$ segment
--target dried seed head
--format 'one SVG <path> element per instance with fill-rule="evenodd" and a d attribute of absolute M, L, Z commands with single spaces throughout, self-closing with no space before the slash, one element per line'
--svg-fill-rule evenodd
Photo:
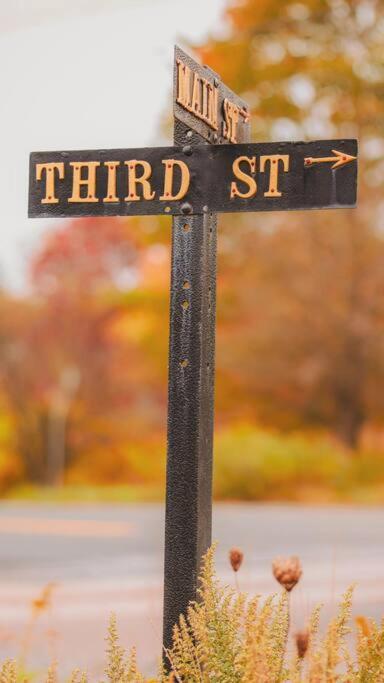
<path fill-rule="evenodd" d="M 295 639 L 298 657 L 301 659 L 303 659 L 307 651 L 309 643 L 309 633 L 308 628 L 304 630 L 300 631 L 295 634 Z"/>
<path fill-rule="evenodd" d="M 277 581 L 289 592 L 291 591 L 298 582 L 302 574 L 302 570 L 299 558 L 295 556 L 284 558 L 279 557 L 274 560 L 272 564 L 272 568 L 273 574 Z"/>
<path fill-rule="evenodd" d="M 240 549 L 236 548 L 232 548 L 229 553 L 229 558 L 231 566 L 234 572 L 238 571 L 243 561 L 244 555 L 242 551 Z"/>
<path fill-rule="evenodd" d="M 32 610 L 35 614 L 41 612 L 50 607 L 52 599 L 52 595 L 53 591 L 56 586 L 56 584 L 50 581 L 43 589 L 41 593 L 38 597 L 33 600 L 31 604 Z"/>

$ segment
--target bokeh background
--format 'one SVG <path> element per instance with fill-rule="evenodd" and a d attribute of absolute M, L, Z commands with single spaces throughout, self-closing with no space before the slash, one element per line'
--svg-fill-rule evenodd
<path fill-rule="evenodd" d="M 161 592 L 171 220 L 166 217 L 40 221 L 27 219 L 28 153 L 33 150 L 112 148 L 171 144 L 172 70 L 174 42 L 214 69 L 252 107 L 252 141 L 302 140 L 353 137 L 359 138 L 359 202 L 356 210 L 224 215 L 219 217 L 215 448 L 215 537 L 220 539 L 219 568 L 225 576 L 227 547 L 239 543 L 246 551 L 247 567 L 243 587 L 273 591 L 269 563 L 275 554 L 300 552 L 306 572 L 295 610 L 302 616 L 318 598 L 330 599 L 352 579 L 362 584 L 356 600 L 369 615 L 382 615 L 384 461 L 384 0 L 28 0 L 17 2 L 0 0 L 1 124 L 0 199 L 1 233 L 0 268 L 0 527 L 0 649 L 7 654 L 22 653 L 34 667 L 56 656 L 72 669 L 76 661 L 98 671 L 108 610 L 117 611 L 126 644 L 137 642 L 144 668 L 153 671 L 161 640 Z"/>
<path fill-rule="evenodd" d="M 30 150 L 117 147 L 171 143 L 172 50 L 175 39 L 219 73 L 225 82 L 251 104 L 253 141 L 357 137 L 360 145 L 359 205 L 357 210 L 221 216 L 219 229 L 215 492 L 218 499 L 382 501 L 384 493 L 383 381 L 384 377 L 384 266 L 383 223 L 384 125 L 383 78 L 384 3 L 379 0 L 231 1 L 184 3 L 168 0 L 96 2 L 10 3 L 2 0 L 0 56 L 8 67 L 3 72 L 1 195 L 2 217 L 0 371 L 0 485 L 3 495 L 37 495 L 38 488 L 66 484 L 68 495 L 97 496 L 149 499 L 163 498 L 164 478 L 170 247 L 171 220 L 162 218 L 26 221 L 27 155 Z"/>

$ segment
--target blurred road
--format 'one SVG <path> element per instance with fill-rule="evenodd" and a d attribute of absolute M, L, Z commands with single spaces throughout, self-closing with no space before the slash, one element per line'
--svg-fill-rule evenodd
<path fill-rule="evenodd" d="M 67 671 L 72 663 L 100 674 L 108 614 L 117 613 L 123 645 L 136 644 L 140 661 L 147 672 L 155 669 L 161 641 L 161 595 L 163 548 L 163 507 L 158 505 L 46 505 L 2 503 L 0 507 L 0 658 L 19 655 L 23 650 L 29 667 L 41 667 L 56 657 Z M 227 564 L 228 549 L 235 544 L 245 551 L 245 562 L 239 576 L 241 589 L 262 593 L 274 592 L 277 588 L 270 569 L 272 559 L 277 555 L 298 554 L 304 567 L 303 579 L 293 594 L 293 627 L 300 628 L 315 604 L 320 601 L 326 602 L 325 613 L 329 615 L 342 591 L 352 582 L 357 582 L 355 611 L 380 618 L 384 612 L 384 508 L 324 507 L 237 504 L 216 506 L 214 512 L 214 539 L 218 541 L 217 563 L 220 575 L 229 582 L 234 581 Z M 48 582 L 54 582 L 51 607 L 41 612 L 31 628 L 31 604 Z"/>

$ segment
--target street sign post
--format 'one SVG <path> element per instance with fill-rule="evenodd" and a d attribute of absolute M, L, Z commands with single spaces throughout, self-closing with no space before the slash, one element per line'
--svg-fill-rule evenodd
<path fill-rule="evenodd" d="M 158 148 L 44 152 L 32 153 L 30 157 L 29 217 L 168 215 L 173 216 L 169 372 L 164 604 L 164 647 L 171 646 L 173 625 L 195 597 L 201 558 L 211 542 L 212 480 L 216 281 L 216 214 L 223 212 L 244 212 L 353 207 L 356 203 L 357 171 L 357 140 L 328 140 L 309 142 L 250 143 L 250 114 L 246 103 L 228 89 L 209 68 L 201 66 L 176 46 L 174 66 L 174 146 Z"/>
<path fill-rule="evenodd" d="M 201 559 L 211 543 L 212 513 L 212 474 L 215 361 L 217 216 L 207 201 L 201 204 L 201 212 L 194 213 L 193 198 L 184 197 L 180 209 L 184 215 L 172 219 L 172 246 L 168 413 L 164 583 L 163 640 L 165 651 L 171 646 L 173 627 L 181 614 L 185 614 L 189 601 L 195 599 Z M 221 143 L 250 142 L 250 127 L 247 105 L 224 85 L 216 74 L 206 67 L 202 67 L 176 47 L 174 59 L 174 143 L 181 146 L 184 157 L 192 161 L 200 151 L 207 153 Z M 204 193 L 207 180 L 197 171 L 191 170 L 191 177 Z"/>

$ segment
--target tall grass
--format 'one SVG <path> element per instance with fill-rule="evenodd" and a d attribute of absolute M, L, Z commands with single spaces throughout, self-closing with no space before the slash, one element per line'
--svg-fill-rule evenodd
<path fill-rule="evenodd" d="M 349 588 L 343 596 L 337 614 L 329 623 L 323 635 L 319 631 L 320 606 L 315 608 L 305 628 L 298 633 L 290 633 L 290 593 L 300 580 L 302 570 L 298 558 L 276 559 L 273 564 L 273 572 L 281 587 L 280 591 L 264 600 L 258 596 L 250 597 L 233 588 L 221 584 L 216 575 L 214 564 L 214 552 L 212 548 L 206 555 L 200 579 L 199 600 L 190 604 L 186 615 L 182 616 L 174 628 L 172 648 L 164 653 L 165 669 L 161 663 L 158 677 L 151 683 L 274 683 L 382 683 L 384 679 L 384 622 L 380 625 L 363 617 L 359 617 L 352 630 L 351 613 L 353 589 Z M 102 683 L 150 683 L 138 670 L 135 649 L 128 654 L 120 644 L 116 619 L 112 615 L 107 636 L 105 676 Z M 6 661 L 0 669 L 0 683 L 36 682 L 36 678 L 24 675 L 16 662 Z M 239 571 L 243 555 L 237 548 L 230 553 L 230 561 L 234 572 Z M 76 669 L 69 679 L 70 683 L 90 683 L 87 673 Z M 48 683 L 62 682 L 53 663 L 43 681 Z M 347 638 L 354 630 L 355 642 Z"/>

